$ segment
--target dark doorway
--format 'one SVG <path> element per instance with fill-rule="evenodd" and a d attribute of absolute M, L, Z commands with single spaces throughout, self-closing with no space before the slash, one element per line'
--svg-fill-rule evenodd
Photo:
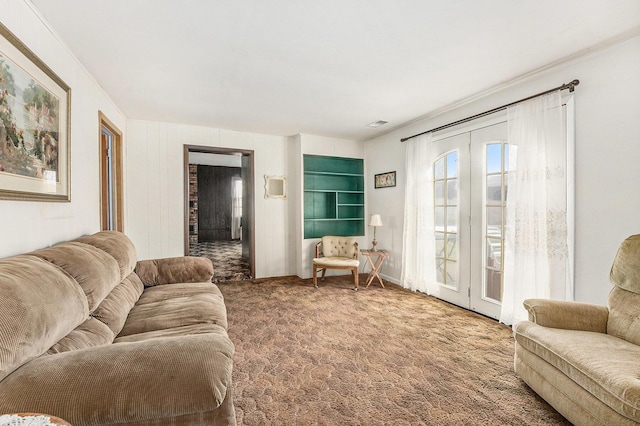
<path fill-rule="evenodd" d="M 255 276 L 253 223 L 254 219 L 253 194 L 253 151 L 185 145 L 185 254 L 209 257 L 214 265 L 214 282 L 231 281 L 251 278 Z"/>

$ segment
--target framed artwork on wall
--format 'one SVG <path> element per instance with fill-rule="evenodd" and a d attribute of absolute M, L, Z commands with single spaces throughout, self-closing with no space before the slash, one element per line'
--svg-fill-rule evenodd
<path fill-rule="evenodd" d="M 60 78 L 10 31 L 0 23 L 0 199 L 70 202 L 70 103 L 71 89 Z"/>
<path fill-rule="evenodd" d="M 374 175 L 375 181 L 375 188 L 396 187 L 396 170 L 391 172 L 382 173 Z"/>

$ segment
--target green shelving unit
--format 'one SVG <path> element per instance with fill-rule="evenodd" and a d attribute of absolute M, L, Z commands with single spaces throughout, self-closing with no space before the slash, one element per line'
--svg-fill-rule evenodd
<path fill-rule="evenodd" d="M 304 239 L 317 238 L 327 235 L 350 236 L 363 236 L 365 231 L 364 210 L 364 165 L 362 159 L 308 155 L 304 155 Z"/>

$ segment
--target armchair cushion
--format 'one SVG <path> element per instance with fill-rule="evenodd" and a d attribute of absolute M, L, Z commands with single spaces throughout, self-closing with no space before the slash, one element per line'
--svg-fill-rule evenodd
<path fill-rule="evenodd" d="M 350 237 L 330 236 L 324 236 L 322 239 L 322 252 L 325 257 L 345 257 L 354 259 L 357 259 L 357 246 L 355 243 L 355 239 Z"/>
<path fill-rule="evenodd" d="M 628 418 L 640 421 L 640 380 L 635 372 L 640 358 L 640 346 L 631 343 L 606 334 L 585 331 L 565 330 L 543 327 L 528 321 L 522 321 L 516 325 L 514 334 L 518 345 L 527 351 L 525 358 L 535 356 L 539 357 L 556 368 L 584 389 L 618 413 Z"/>
<path fill-rule="evenodd" d="M 349 267 L 358 267 L 360 262 L 356 259 L 352 259 L 343 257 L 337 257 L 333 256 L 331 257 L 326 257 L 314 258 L 313 263 L 318 266 L 331 268 L 332 267 L 348 268 Z"/>

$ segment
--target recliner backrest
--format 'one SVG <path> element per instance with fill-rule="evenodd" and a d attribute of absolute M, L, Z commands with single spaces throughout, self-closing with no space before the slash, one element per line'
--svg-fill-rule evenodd
<path fill-rule="evenodd" d="M 640 309 L 640 234 L 631 236 L 622 242 L 614 260 L 610 273 L 610 279 L 614 287 L 610 292 L 608 300 L 609 316 L 607 326 L 607 333 L 636 344 L 640 345 Z"/>

